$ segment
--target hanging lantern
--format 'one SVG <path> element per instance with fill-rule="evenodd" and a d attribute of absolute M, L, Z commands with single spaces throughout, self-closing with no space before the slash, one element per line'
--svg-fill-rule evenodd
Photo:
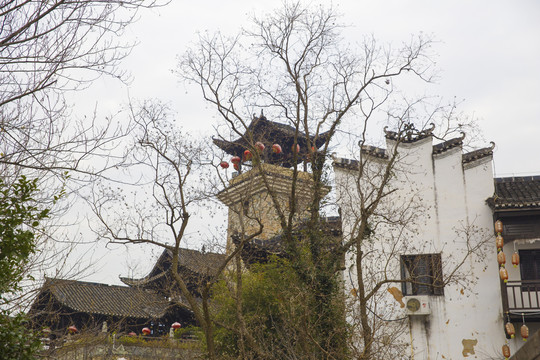
<path fill-rule="evenodd" d="M 293 152 L 294 154 L 294 152 L 299 153 L 300 151 L 300 145 L 298 144 L 297 143 L 295 148 L 294 143 L 291 148 L 291 149 Z"/>
<path fill-rule="evenodd" d="M 510 336 L 511 339 L 513 339 L 515 335 L 515 329 L 512 323 L 511 322 L 507 322 L 505 325 L 505 329 L 508 336 Z"/>
<path fill-rule="evenodd" d="M 147 327 L 146 327 L 142 329 L 142 334 L 145 335 L 149 335 L 151 334 L 151 330 Z"/>
<path fill-rule="evenodd" d="M 261 142 L 257 142 L 255 143 L 255 147 L 259 152 L 259 153 L 263 151 L 265 149 L 265 145 Z"/>
<path fill-rule="evenodd" d="M 523 341 L 527 341 L 527 339 L 529 336 L 529 331 L 528 327 L 524 324 L 523 324 L 520 329 L 520 332 L 522 339 L 523 337 Z"/>
<path fill-rule="evenodd" d="M 282 149 L 280 145 L 278 144 L 273 144 L 272 147 L 272 151 L 276 154 L 280 154 L 282 151 Z"/>
<path fill-rule="evenodd" d="M 498 251 L 501 251 L 504 245 L 504 240 L 503 238 L 499 233 L 496 238 L 496 246 Z"/>
<path fill-rule="evenodd" d="M 227 169 L 229 167 L 229 163 L 226 161 L 222 161 L 221 160 L 220 165 L 223 169 Z"/>
<path fill-rule="evenodd" d="M 519 254 L 516 252 L 514 252 L 512 256 L 512 263 L 514 267 L 517 267 L 518 266 L 520 261 Z"/>
<path fill-rule="evenodd" d="M 231 158 L 231 162 L 234 164 L 239 164 L 241 162 L 241 158 L 239 156 L 235 156 Z"/>
<path fill-rule="evenodd" d="M 128 336 L 133 337 L 135 337 L 137 334 L 134 332 L 130 332 L 129 331 Z"/>
<path fill-rule="evenodd" d="M 508 274 L 507 270 L 503 267 L 501 267 L 500 270 L 500 277 L 502 281 L 503 279 L 504 283 L 507 283 L 508 279 Z"/>
<path fill-rule="evenodd" d="M 244 161 L 248 161 L 252 159 L 252 154 L 250 150 L 245 150 L 243 154 L 243 157 Z"/>
<path fill-rule="evenodd" d="M 506 344 L 502 346 L 502 353 L 505 358 L 505 360 L 509 359 L 510 355 L 511 355 L 509 346 Z"/>
<path fill-rule="evenodd" d="M 506 262 L 506 259 L 505 255 L 503 251 L 499 251 L 497 255 L 497 260 L 500 266 L 504 267 Z"/>
<path fill-rule="evenodd" d="M 181 326 L 182 325 L 178 322 L 174 322 L 171 326 L 174 330 L 179 329 Z"/>
<path fill-rule="evenodd" d="M 240 167 L 239 168 L 239 164 L 235 164 L 237 163 L 233 164 L 233 168 L 237 171 L 239 171 Z"/>
<path fill-rule="evenodd" d="M 497 234 L 498 232 L 498 234 L 503 232 L 503 224 L 501 220 L 497 220 L 495 223 L 495 230 Z"/>
<path fill-rule="evenodd" d="M 72 326 L 68 327 L 68 331 L 70 334 L 74 334 L 79 331 L 75 326 L 76 325 L 70 325 Z"/>

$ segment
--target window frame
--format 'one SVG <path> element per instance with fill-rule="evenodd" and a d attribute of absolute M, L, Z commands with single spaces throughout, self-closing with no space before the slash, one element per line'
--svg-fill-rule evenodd
<path fill-rule="evenodd" d="M 444 287 L 442 267 L 442 260 L 440 252 L 430 254 L 421 254 L 401 255 L 400 261 L 400 265 L 402 284 L 402 293 L 406 296 L 424 295 L 439 296 L 444 296 Z M 412 281 L 404 281 L 411 277 Z"/>

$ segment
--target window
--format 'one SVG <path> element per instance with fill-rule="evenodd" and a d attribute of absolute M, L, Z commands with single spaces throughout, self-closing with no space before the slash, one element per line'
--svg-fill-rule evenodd
<path fill-rule="evenodd" d="M 523 283 L 522 287 L 522 291 L 538 291 L 540 288 L 540 250 L 519 250 L 520 262 L 520 267 L 521 279 Z"/>
<path fill-rule="evenodd" d="M 420 254 L 418 255 L 405 255 L 401 256 L 401 275 L 403 280 L 411 280 L 402 284 L 402 291 L 404 295 L 444 295 L 444 289 L 441 258 L 441 254 Z"/>

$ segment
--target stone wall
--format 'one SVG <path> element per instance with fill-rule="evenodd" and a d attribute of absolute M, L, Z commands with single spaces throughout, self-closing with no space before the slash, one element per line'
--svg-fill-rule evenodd
<path fill-rule="evenodd" d="M 138 344 L 123 344 L 119 342 L 111 342 L 104 339 L 100 340 L 67 343 L 63 346 L 52 351 L 43 358 L 53 360 L 159 360 L 185 360 L 202 358 L 200 349 L 197 342 L 178 342 L 175 340 L 163 340 L 158 343 L 148 343 L 148 347 Z"/>

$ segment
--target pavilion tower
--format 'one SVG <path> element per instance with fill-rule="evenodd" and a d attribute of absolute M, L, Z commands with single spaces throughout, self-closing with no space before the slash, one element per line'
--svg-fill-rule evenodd
<path fill-rule="evenodd" d="M 228 220 L 227 248 L 229 252 L 233 245 L 233 236 L 252 235 L 260 229 L 259 221 L 263 226 L 262 233 L 256 237 L 256 243 L 268 243 L 280 233 L 282 228 L 275 205 L 276 201 L 286 217 L 290 215 L 290 201 L 293 183 L 295 183 L 295 189 L 296 211 L 293 220 L 297 225 L 308 217 L 314 186 L 311 174 L 305 171 L 298 171 L 294 182 L 294 172 L 291 168 L 294 164 L 295 157 L 293 152 L 296 136 L 298 147 L 296 159 L 297 163 L 301 163 L 327 140 L 328 133 L 320 134 L 317 139 L 311 138 L 312 150 L 309 150 L 305 134 L 298 132 L 293 127 L 269 121 L 262 114 L 258 118 L 254 117 L 245 134 L 238 139 L 233 141 L 214 139 L 214 144 L 238 160 L 243 158 L 243 162 L 236 166 L 238 173 L 230 181 L 228 186 L 218 194 L 218 199 L 229 207 Z M 259 157 L 249 160 L 250 152 L 259 151 Z M 246 139 L 252 139 L 251 144 L 259 144 L 259 149 L 251 147 Z M 330 189 L 325 187 L 323 191 L 325 195 Z M 278 152 L 274 145 L 279 145 Z"/>

